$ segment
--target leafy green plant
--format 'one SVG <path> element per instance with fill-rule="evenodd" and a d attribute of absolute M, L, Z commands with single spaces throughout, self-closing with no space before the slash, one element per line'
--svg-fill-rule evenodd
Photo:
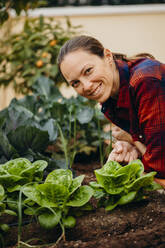
<path fill-rule="evenodd" d="M 106 121 L 104 117 L 97 108 L 95 102 L 79 96 L 70 98 L 68 99 L 64 98 L 52 80 L 42 76 L 36 82 L 33 86 L 33 94 L 26 96 L 19 100 L 13 99 L 8 107 L 0 112 L 0 162 L 3 163 L 11 159 L 19 157 L 24 157 L 28 159 L 32 162 L 36 160 L 45 160 L 49 163 L 47 169 L 63 168 L 67 168 L 68 165 L 72 165 L 76 155 L 83 153 L 89 155 L 93 152 L 97 152 L 99 145 L 103 155 L 103 150 L 101 147 L 105 138 L 106 140 L 106 135 L 100 127 L 106 123 Z"/>
<path fill-rule="evenodd" d="M 20 190 L 21 186 L 27 183 L 34 181 L 41 181 L 43 176 L 43 171 L 47 166 L 47 162 L 45 161 L 39 160 L 32 163 L 27 159 L 23 158 L 16 158 L 18 159 L 11 160 L 0 166 L 0 183 L 8 192 L 12 192 Z"/>
<path fill-rule="evenodd" d="M 32 90 L 32 86 L 36 80 L 40 75 L 43 75 L 50 78 L 54 80 L 55 83 L 59 83 L 64 81 L 61 76 L 59 72 L 56 60 L 60 48 L 64 43 L 67 40 L 77 33 L 80 26 L 73 26 L 68 18 L 66 20 L 66 28 L 58 21 L 56 21 L 52 18 L 45 18 L 41 16 L 40 18 L 36 18 L 32 19 L 28 18 L 25 21 L 23 30 L 20 33 L 12 35 L 6 40 L 1 40 L 0 43 L 1 48 L 0 53 L 0 61 L 1 65 L 0 70 L 0 85 L 8 86 L 8 84 L 12 84 L 17 92 L 22 92 L 20 93 L 26 94 Z"/>
<path fill-rule="evenodd" d="M 32 163 L 28 160 L 24 158 L 17 158 L 0 165 L 0 184 L 3 188 L 5 191 L 5 196 L 3 197 L 3 201 L 2 206 L 6 207 L 6 203 L 8 205 L 9 209 L 15 211 L 13 212 L 17 212 L 18 206 L 18 193 L 23 185 L 28 183 L 41 181 L 43 177 L 43 173 L 44 169 L 48 166 L 46 161 L 39 160 Z"/>
<path fill-rule="evenodd" d="M 10 215 L 15 216 L 17 215 L 15 211 L 14 211 L 9 208 L 7 208 L 7 204 L 6 200 L 7 196 L 7 193 L 2 185 L 0 183 L 0 245 L 2 245 L 2 247 L 5 247 L 5 243 L 4 241 L 3 234 L 9 230 L 9 226 L 6 222 L 6 216 Z"/>
<path fill-rule="evenodd" d="M 42 122 L 46 121 L 51 118 L 55 120 L 60 126 L 62 130 L 63 135 L 67 143 L 68 154 L 73 153 L 74 155 L 74 151 L 81 153 L 83 152 L 89 155 L 92 151 L 96 152 L 98 145 L 99 147 L 98 130 L 98 118 L 101 126 L 102 125 L 107 122 L 102 113 L 98 110 L 96 106 L 96 102 L 91 100 L 86 99 L 80 96 L 72 97 L 68 99 L 64 97 L 60 92 L 57 87 L 54 87 L 53 81 L 44 77 L 40 77 L 33 86 L 33 94 L 37 99 L 37 103 L 39 107 L 40 111 L 38 115 Z M 61 137 L 57 136 L 56 145 L 57 149 L 60 148 L 61 142 Z M 101 139 L 105 138 L 105 134 L 102 130 L 100 135 Z M 33 102 L 33 106 L 35 105 Z"/>
<path fill-rule="evenodd" d="M 3 216 L 5 214 L 10 215 L 14 215 L 15 217 L 16 213 L 15 212 L 11 210 L 6 208 L 6 205 L 5 201 L 6 195 L 4 187 L 1 184 L 0 186 L 0 216 Z M 6 232 L 9 228 L 9 227 L 6 223 L 2 223 L 2 222 L 1 220 L 0 227 L 0 234 L 1 232 L 1 231 Z"/>
<path fill-rule="evenodd" d="M 42 181 L 44 168 L 45 169 L 47 166 L 47 162 L 42 160 L 34 161 L 36 162 L 32 163 L 28 160 L 24 158 L 16 158 L 18 159 L 11 160 L 5 163 L 0 165 L 0 216 L 5 214 L 10 215 L 14 215 L 16 216 L 18 212 L 18 239 L 19 241 L 21 235 L 22 217 L 22 211 L 23 207 L 22 202 L 21 190 L 22 186 L 28 184 L 32 182 L 38 182 Z M 10 227 L 6 224 L 1 222 L 0 228 L 3 232 L 6 231 Z"/>
<path fill-rule="evenodd" d="M 154 190 L 159 189 L 162 187 L 153 181 L 156 172 L 151 172 L 143 175 L 144 170 L 144 166 L 140 160 L 135 160 L 125 166 L 121 166 L 118 162 L 114 161 L 110 161 L 105 164 L 101 169 L 95 170 L 95 174 L 96 176 L 97 182 L 90 182 L 90 186 L 92 186 L 95 191 L 94 195 L 98 200 L 98 206 L 104 206 L 106 210 L 110 210 L 114 209 L 117 205 L 123 205 L 129 203 L 133 201 L 138 201 L 143 199 L 147 190 Z"/>
<path fill-rule="evenodd" d="M 71 228 L 75 226 L 76 222 L 74 215 L 75 209 L 84 210 L 93 194 L 92 188 L 86 185 L 80 186 L 84 178 L 84 174 L 73 179 L 72 172 L 69 170 L 57 169 L 49 173 L 44 183 L 41 184 L 35 183 L 31 185 L 24 186 L 22 190 L 24 195 L 28 198 L 23 202 L 27 205 L 28 203 L 30 207 L 25 210 L 25 214 L 30 214 L 38 216 L 38 220 L 41 226 L 48 229 L 54 228 L 58 224 L 60 224 L 62 231 L 62 235 L 64 238 L 65 228 Z"/>
<path fill-rule="evenodd" d="M 45 151 L 47 147 L 51 142 L 55 140 L 57 136 L 57 132 L 54 126 L 54 121 L 50 119 L 42 125 L 40 123 L 40 119 L 37 115 L 38 108 L 37 105 L 37 100 L 35 96 L 27 96 L 19 101 L 13 99 L 9 107 L 4 110 L 0 112 L 0 158 L 1 164 L 9 160 L 16 158 L 23 157 L 28 159 L 32 162 L 36 160 L 46 160 L 49 164 L 50 167 L 57 168 L 55 160 L 51 159 Z"/>

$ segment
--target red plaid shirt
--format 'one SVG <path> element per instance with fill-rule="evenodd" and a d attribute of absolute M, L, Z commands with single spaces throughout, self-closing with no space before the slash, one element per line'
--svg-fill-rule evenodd
<path fill-rule="evenodd" d="M 110 98 L 102 104 L 102 111 L 107 118 L 115 124 L 131 134 L 134 141 L 139 141 L 146 145 L 147 149 L 142 158 L 143 163 L 146 171 L 156 170 L 158 176 L 165 177 L 165 65 L 155 60 L 146 58 L 144 59 L 138 59 L 128 62 L 117 60 L 115 61 L 120 75 L 120 86 L 118 98 L 117 100 Z"/>

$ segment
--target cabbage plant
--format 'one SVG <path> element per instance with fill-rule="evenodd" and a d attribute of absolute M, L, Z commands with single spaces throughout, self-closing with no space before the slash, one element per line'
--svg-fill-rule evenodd
<path fill-rule="evenodd" d="M 151 172 L 144 175 L 144 167 L 141 161 L 137 159 L 125 166 L 120 165 L 117 161 L 109 161 L 100 169 L 95 170 L 95 174 L 96 176 L 97 182 L 90 182 L 90 186 L 92 186 L 94 190 L 94 195 L 98 200 L 98 206 L 103 206 L 106 210 L 110 210 L 114 209 L 117 205 L 123 205 L 129 203 L 133 201 L 137 201 L 141 200 L 145 198 L 145 192 L 148 190 L 154 190 L 159 189 L 162 187 L 153 181 L 156 174 L 156 172 Z"/>
<path fill-rule="evenodd" d="M 24 211 L 26 215 L 27 214 L 38 215 L 38 220 L 41 226 L 48 229 L 54 228 L 59 223 L 63 231 L 62 235 L 64 238 L 65 228 L 70 228 L 74 227 L 76 223 L 75 214 L 75 210 L 77 209 L 81 210 L 89 205 L 89 201 L 93 194 L 93 189 L 89 186 L 85 185 L 81 185 L 85 175 L 81 175 L 75 178 L 74 179 L 71 170 L 57 169 L 48 174 L 43 184 L 35 183 L 32 185 L 28 185 L 23 188 L 23 193 L 27 198 L 24 202 L 25 204 L 29 204 L 29 208 Z"/>

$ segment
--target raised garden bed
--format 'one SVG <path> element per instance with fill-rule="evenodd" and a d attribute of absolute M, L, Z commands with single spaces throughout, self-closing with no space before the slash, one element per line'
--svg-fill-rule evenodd
<path fill-rule="evenodd" d="M 110 248 L 133 248 L 165 248 L 165 190 L 162 189 L 154 192 L 147 193 L 145 200 L 137 203 L 132 203 L 118 207 L 113 210 L 108 212 L 101 208 L 93 209 L 95 210 L 89 212 L 85 215 L 78 217 L 76 225 L 73 229 L 66 229 L 66 240 L 60 240 L 57 245 L 55 243 L 60 235 L 61 229 L 58 227 L 50 231 L 46 231 L 40 227 L 37 223 L 33 222 L 23 227 L 21 240 L 27 243 L 27 240 L 34 239 L 28 247 L 61 248 L 71 248 L 75 247 L 82 248 Z M 74 164 L 73 168 L 76 172 L 76 176 L 85 174 L 86 176 L 82 184 L 86 184 L 95 179 L 94 172 L 93 174 L 94 169 L 99 168 L 99 163 L 94 163 L 92 164 Z M 12 227 L 5 237 L 6 248 L 16 248 L 17 236 L 17 227 Z M 91 201 L 94 206 L 96 202 L 92 199 Z"/>

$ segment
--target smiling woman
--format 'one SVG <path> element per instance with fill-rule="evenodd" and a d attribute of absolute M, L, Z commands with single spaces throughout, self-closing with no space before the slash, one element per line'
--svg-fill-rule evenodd
<path fill-rule="evenodd" d="M 117 70 L 114 70 L 115 66 L 113 61 L 111 52 L 107 49 L 105 51 L 105 55 L 102 60 L 99 56 L 88 53 L 85 53 L 81 50 L 75 51 L 70 53 L 66 56 L 61 64 L 61 69 L 64 73 L 63 74 L 65 78 L 69 83 L 69 84 L 73 86 L 77 93 L 89 99 L 95 100 L 101 103 L 105 101 L 111 95 L 115 96 L 119 87 L 119 80 L 115 80 L 119 78 Z"/>
<path fill-rule="evenodd" d="M 66 80 L 75 90 L 79 94 L 89 99 L 95 100 L 102 105 L 102 111 L 106 117 L 118 127 L 119 132 L 114 132 L 115 138 L 120 139 L 116 143 L 113 150 L 109 156 L 109 160 L 115 160 L 119 162 L 127 163 L 137 158 L 142 158 L 145 167 L 145 171 L 148 172 L 153 170 L 157 171 L 157 176 L 165 177 L 165 106 L 165 65 L 154 59 L 153 55 L 145 54 L 140 54 L 130 58 L 120 54 L 114 54 L 108 49 L 104 48 L 102 44 L 93 37 L 82 35 L 73 38 L 65 43 L 61 49 L 58 56 L 58 64 L 61 72 Z"/>

